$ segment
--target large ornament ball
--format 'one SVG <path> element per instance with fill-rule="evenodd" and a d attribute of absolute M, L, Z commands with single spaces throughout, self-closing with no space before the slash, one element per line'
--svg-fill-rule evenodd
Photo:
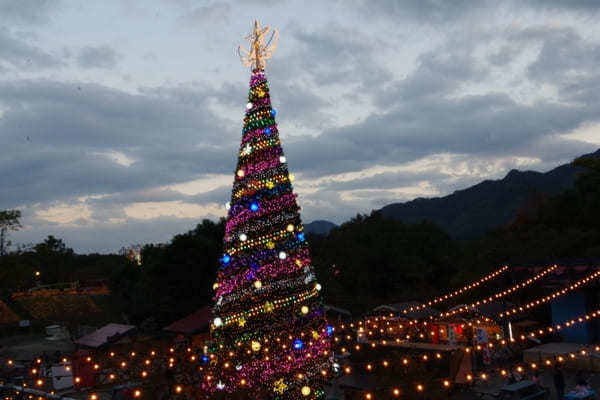
<path fill-rule="evenodd" d="M 259 204 L 256 202 L 252 202 L 250 205 L 250 210 L 254 212 L 258 211 L 259 209 Z"/>
<path fill-rule="evenodd" d="M 226 210 L 229 210 L 231 207 L 231 203 L 229 202 L 228 201 L 225 205 Z"/>
<path fill-rule="evenodd" d="M 264 131 L 264 132 L 266 135 L 270 135 L 272 131 L 270 127 L 267 127 Z"/>
<path fill-rule="evenodd" d="M 240 234 L 239 237 L 240 241 L 244 242 L 245 241 L 248 239 L 247 235 L 244 233 Z"/>
<path fill-rule="evenodd" d="M 246 106 L 246 109 L 250 110 L 253 106 L 254 105 L 250 102 L 248 102 Z"/>
<path fill-rule="evenodd" d="M 310 395 L 311 394 L 311 390 L 310 387 L 306 386 L 303 386 L 301 389 L 301 394 L 306 397 Z"/>
<path fill-rule="evenodd" d="M 293 232 L 294 230 L 294 225 L 292 224 L 288 224 L 286 228 L 287 231 L 289 232 Z"/>
<path fill-rule="evenodd" d="M 260 350 L 261 346 L 260 342 L 256 341 L 252 341 L 251 343 L 251 347 L 254 352 L 258 352 Z"/>
<path fill-rule="evenodd" d="M 302 306 L 301 309 L 302 314 L 308 314 L 309 310 L 308 306 Z"/>
<path fill-rule="evenodd" d="M 287 254 L 285 252 L 281 251 L 278 255 L 279 259 L 284 260 L 287 258 Z"/>
<path fill-rule="evenodd" d="M 279 159 L 280 163 L 285 163 L 286 161 L 286 157 L 284 156 L 280 156 Z"/>
<path fill-rule="evenodd" d="M 256 280 L 254 283 L 254 287 L 257 289 L 263 288 L 262 287 L 262 282 L 260 280 Z"/>
<path fill-rule="evenodd" d="M 318 283 L 315 285 L 315 289 L 318 291 L 320 291 L 322 289 L 322 285 Z"/>
<path fill-rule="evenodd" d="M 218 317 L 214 319 L 213 323 L 216 328 L 217 326 L 217 328 L 222 326 L 223 324 L 223 323 L 220 317 Z"/>
<path fill-rule="evenodd" d="M 275 117 L 277 113 L 276 109 L 272 109 L 271 112 L 272 116 Z"/>
<path fill-rule="evenodd" d="M 242 177 L 244 177 L 245 173 L 243 169 L 241 169 L 237 171 L 237 176 L 241 178 Z"/>

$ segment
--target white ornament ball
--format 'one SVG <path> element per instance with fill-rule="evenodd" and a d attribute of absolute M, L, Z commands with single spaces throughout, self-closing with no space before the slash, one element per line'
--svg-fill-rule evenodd
<path fill-rule="evenodd" d="M 254 287 L 257 289 L 260 289 L 262 286 L 262 282 L 260 280 L 256 280 L 254 283 Z"/>
<path fill-rule="evenodd" d="M 228 202 L 225 204 L 225 207 L 228 211 L 231 207 L 231 204 L 232 203 Z"/>
<path fill-rule="evenodd" d="M 223 323 L 220 317 L 218 317 L 214 319 L 213 323 L 215 327 L 220 327 L 224 324 Z"/>
<path fill-rule="evenodd" d="M 246 107 L 249 111 L 253 106 L 254 105 L 250 102 L 248 102 L 246 106 Z"/>
<path fill-rule="evenodd" d="M 286 157 L 284 156 L 280 156 L 279 159 L 280 163 L 285 163 L 286 161 Z"/>
<path fill-rule="evenodd" d="M 322 289 L 321 283 L 320 285 L 318 282 L 315 286 L 316 290 L 319 291 Z"/>
<path fill-rule="evenodd" d="M 308 314 L 309 310 L 310 309 L 306 306 L 302 306 L 301 309 L 302 314 Z"/>
<path fill-rule="evenodd" d="M 246 234 L 244 233 L 243 233 L 239 235 L 239 239 L 243 242 L 247 240 L 248 238 Z"/>
<path fill-rule="evenodd" d="M 292 224 L 288 224 L 286 228 L 287 231 L 289 232 L 293 232 L 294 230 L 294 225 Z"/>
<path fill-rule="evenodd" d="M 281 251 L 278 256 L 280 258 L 278 259 L 285 260 L 287 258 L 287 254 L 285 252 Z"/>

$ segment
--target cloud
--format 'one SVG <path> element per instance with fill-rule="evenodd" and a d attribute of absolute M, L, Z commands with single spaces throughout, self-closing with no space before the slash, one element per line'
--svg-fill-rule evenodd
<path fill-rule="evenodd" d="M 160 243 L 169 242 L 174 235 L 193 229 L 202 220 L 197 218 L 181 218 L 164 217 L 151 220 L 125 220 L 119 223 L 104 222 L 87 225 L 69 225 L 49 223 L 43 221 L 35 220 L 32 225 L 20 231 L 11 234 L 11 238 L 14 243 L 24 244 L 41 242 L 50 234 L 63 239 L 68 247 L 75 248 L 79 253 L 98 252 L 116 252 L 119 248 L 133 244 Z"/>
<path fill-rule="evenodd" d="M 35 24 L 39 24 L 48 22 L 50 13 L 62 7 L 62 1 L 56 0 L 17 1 L 9 0 L 0 0 L 0 15 L 2 18 L 11 19 L 20 23 Z"/>
<path fill-rule="evenodd" d="M 340 222 L 354 214 L 413 197 L 443 195 L 485 179 L 502 177 L 511 168 L 547 169 L 593 150 L 594 142 L 573 134 L 587 127 L 586 138 L 597 131 L 600 102 L 600 40 L 591 22 L 597 5 L 584 1 L 460 1 L 422 0 L 347 3 L 310 1 L 301 3 L 278 2 L 264 11 L 267 19 L 278 16 L 281 37 L 280 48 L 268 67 L 272 98 L 290 171 L 297 175 L 296 185 L 305 222 L 319 217 Z M 10 23 L 0 30 L 0 113 L 2 189 L 0 208 L 22 207 L 28 231 L 20 232 L 17 241 L 40 239 L 53 232 L 81 251 L 92 249 L 114 250 L 128 243 L 169 240 L 171 234 L 192 228 L 204 215 L 218 218 L 230 196 L 247 87 L 238 77 L 242 68 L 219 55 L 239 42 L 237 27 L 247 28 L 256 10 L 255 5 L 181 0 L 172 3 L 150 2 L 144 10 L 107 1 L 93 14 L 90 8 L 67 5 L 57 14 L 51 2 L 39 2 L 40 7 L 0 0 L 0 12 Z M 111 22 L 116 28 L 101 38 L 83 26 L 105 26 Z M 295 16 L 311 15 L 300 24 Z M 158 54 L 150 64 L 146 54 Z"/>
<path fill-rule="evenodd" d="M 46 52 L 36 46 L 30 44 L 23 39 L 17 37 L 10 32 L 5 28 L 0 28 L 0 70 L 7 68 L 28 70 L 39 69 L 47 69 L 60 67 L 64 65 L 63 61 L 57 57 Z"/>
<path fill-rule="evenodd" d="M 4 110 L 0 125 L 5 153 L 0 161 L 0 165 L 5 174 L 4 185 L 7 189 L 0 201 L 0 207 L 87 195 L 121 192 L 187 181 L 211 173 L 229 173 L 235 165 L 231 157 L 237 149 L 238 134 L 217 116 L 208 110 L 204 99 L 200 104 L 187 102 L 178 96 L 161 96 L 154 93 L 134 95 L 98 85 L 41 81 L 0 82 L 0 107 Z"/>
<path fill-rule="evenodd" d="M 566 11 L 587 12 L 585 13 L 594 12 L 598 12 L 600 9 L 600 5 L 597 1 L 593 0 L 572 0 L 568 1 L 558 0 L 530 0 L 524 4 L 526 4 L 533 7 L 545 9 L 553 11 Z"/>
<path fill-rule="evenodd" d="M 392 20 L 412 23 L 447 24 L 474 18 L 475 15 L 481 14 L 489 11 L 497 6 L 498 2 L 490 0 L 471 1 L 467 0 L 446 1 L 440 0 L 392 0 L 380 2 L 375 2 L 364 0 L 360 2 L 360 7 L 356 9 L 360 14 L 372 17 L 381 17 Z"/>
<path fill-rule="evenodd" d="M 312 83 L 317 87 L 336 85 L 357 85 L 361 88 L 381 84 L 391 78 L 391 74 L 385 67 L 373 62 L 375 45 L 381 44 L 381 40 L 371 38 L 363 33 L 335 23 L 328 24 L 327 29 L 311 30 L 293 23 L 285 29 L 296 43 L 293 51 L 278 60 L 271 69 L 271 75 L 280 80 L 288 80 L 291 76 L 309 80 L 303 84 Z"/>
<path fill-rule="evenodd" d="M 117 63 L 117 55 L 114 49 L 106 45 L 102 45 L 100 46 L 89 46 L 82 48 L 77 57 L 77 61 L 80 66 L 87 69 L 92 68 L 107 69 L 111 69 L 115 67 Z"/>
<path fill-rule="evenodd" d="M 186 24 L 190 26 L 198 26 L 199 23 L 203 23 L 215 21 L 219 21 L 224 23 L 230 19 L 231 11 L 231 5 L 224 2 L 213 2 L 208 4 L 196 7 L 194 7 L 186 12 L 180 19 Z"/>

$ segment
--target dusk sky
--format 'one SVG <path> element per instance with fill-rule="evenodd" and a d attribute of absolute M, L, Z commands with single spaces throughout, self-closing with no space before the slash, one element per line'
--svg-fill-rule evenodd
<path fill-rule="evenodd" d="M 210 1 L 174 0 L 30 1 L 0 0 L 0 209 L 22 209 L 22 231 L 10 234 L 14 244 L 37 243 L 52 233 L 78 252 L 110 252 L 131 244 L 169 241 L 174 234 L 185 232 L 205 218 L 216 220 L 225 214 L 224 204 L 229 200 L 246 105 L 250 70 L 239 62 L 236 48 L 251 30 L 254 18 L 279 30 L 278 49 L 266 65 L 272 99 L 289 168 L 294 174 L 304 223 L 323 218 L 338 223 L 393 202 L 444 195 L 487 179 L 500 179 L 513 168 L 545 171 L 600 148 L 600 2 L 594 0 L 468 1 L 417 0 L 395 1 Z"/>

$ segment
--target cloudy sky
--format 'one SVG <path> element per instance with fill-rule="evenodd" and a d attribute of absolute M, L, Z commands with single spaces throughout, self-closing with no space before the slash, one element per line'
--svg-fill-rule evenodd
<path fill-rule="evenodd" d="M 0 0 L 0 209 L 20 208 L 24 229 L 11 237 L 19 244 L 38 242 L 51 233 L 79 252 L 109 252 L 130 244 L 168 241 L 172 235 L 192 228 L 202 219 L 223 217 L 231 188 L 248 89 L 249 70 L 240 63 L 235 50 L 251 29 L 254 16 L 280 30 L 278 51 L 267 67 L 274 106 L 278 109 L 278 122 L 290 169 L 294 172 L 304 222 L 325 218 L 338 223 L 391 202 L 444 195 L 486 179 L 500 179 L 512 168 L 546 171 L 600 146 L 600 3 L 594 0 L 468 1 L 417 0 L 355 1 L 296 1 L 106 0 L 100 1 Z"/>

